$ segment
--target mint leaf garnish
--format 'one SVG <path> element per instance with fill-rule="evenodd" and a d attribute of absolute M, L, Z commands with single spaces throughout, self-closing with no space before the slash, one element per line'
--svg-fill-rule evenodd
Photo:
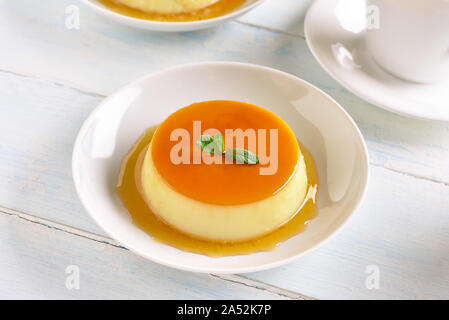
<path fill-rule="evenodd" d="M 201 151 L 209 153 L 213 155 L 222 155 L 224 154 L 226 158 L 232 160 L 236 163 L 253 164 L 258 164 L 259 160 L 258 156 L 251 152 L 247 150 L 236 148 L 229 149 L 225 151 L 224 148 L 224 143 L 223 136 L 218 132 L 214 137 L 207 135 L 201 135 L 196 142 L 197 146 L 201 149 Z"/>
<path fill-rule="evenodd" d="M 257 164 L 259 163 L 259 159 L 257 155 L 256 155 L 250 151 L 242 149 L 236 148 L 232 148 L 234 149 L 227 149 L 225 152 L 225 157 L 228 159 L 235 161 L 236 163 L 253 164 Z"/>
<path fill-rule="evenodd" d="M 196 143 L 199 148 L 203 151 L 209 153 L 213 155 L 219 155 L 223 154 L 224 149 L 224 145 L 223 136 L 219 133 L 217 133 L 214 137 L 207 135 L 201 135 L 197 141 Z"/>

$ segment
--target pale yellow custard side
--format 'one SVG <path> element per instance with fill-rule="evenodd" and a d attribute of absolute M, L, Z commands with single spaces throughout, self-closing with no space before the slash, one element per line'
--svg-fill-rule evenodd
<path fill-rule="evenodd" d="M 141 172 L 141 180 L 143 196 L 153 212 L 165 222 L 180 231 L 194 237 L 213 241 L 232 242 L 246 240 L 258 237 L 276 229 L 291 219 L 298 211 L 306 198 L 308 190 L 308 181 L 304 159 L 301 153 L 295 172 L 283 188 L 273 195 L 262 200 L 247 204 L 237 205 L 216 205 L 201 202 L 187 197 L 173 189 L 160 175 L 154 165 L 151 154 L 151 143 L 145 156 Z"/>

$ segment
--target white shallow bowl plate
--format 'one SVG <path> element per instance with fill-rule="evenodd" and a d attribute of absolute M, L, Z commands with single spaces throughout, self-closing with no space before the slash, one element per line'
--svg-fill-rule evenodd
<path fill-rule="evenodd" d="M 337 103 L 319 89 L 296 77 L 270 68 L 248 64 L 225 62 L 209 62 L 176 67 L 144 77 L 124 87 L 109 97 L 94 110 L 82 127 L 76 141 L 73 154 L 73 176 L 77 192 L 85 208 L 97 223 L 112 237 L 133 251 L 153 261 L 169 266 L 189 271 L 215 273 L 236 273 L 257 271 L 281 265 L 311 250 L 335 233 L 344 224 L 359 205 L 365 193 L 368 177 L 368 157 L 366 147 L 360 132 L 351 118 Z M 189 104 L 208 100 L 233 100 L 251 103 L 269 109 L 283 118 L 313 155 L 317 165 L 320 182 L 318 198 L 319 215 L 309 223 L 306 231 L 281 244 L 275 251 L 228 257 L 213 258 L 180 250 L 157 242 L 133 224 L 130 217 L 115 192 L 115 188 L 122 160 L 133 144 L 147 128 L 161 123 L 165 118 L 178 109 Z"/>
<path fill-rule="evenodd" d="M 136 27 L 142 29 L 154 31 L 173 32 L 181 32 L 197 30 L 213 27 L 238 17 L 244 14 L 264 1 L 265 0 L 247 0 L 237 9 L 227 14 L 215 18 L 189 22 L 163 22 L 140 19 L 127 16 L 112 11 L 96 0 L 82 0 L 86 5 L 94 10 L 98 13 L 116 22 L 133 27 Z"/>
<path fill-rule="evenodd" d="M 449 80 L 434 84 L 419 84 L 400 79 L 388 73 L 378 66 L 365 46 L 365 28 L 363 24 L 366 20 L 365 6 L 364 1 L 342 0 L 315 0 L 308 10 L 305 21 L 305 32 L 307 43 L 313 54 L 322 67 L 337 81 L 350 91 L 367 101 L 382 108 L 404 116 L 420 119 L 438 121 L 449 121 Z"/>

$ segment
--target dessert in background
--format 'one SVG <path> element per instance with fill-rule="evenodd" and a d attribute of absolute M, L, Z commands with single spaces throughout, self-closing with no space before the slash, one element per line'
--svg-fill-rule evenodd
<path fill-rule="evenodd" d="M 184 22 L 202 20 L 214 18 L 224 15 L 240 7 L 246 0 L 97 0 L 111 10 L 117 13 L 131 17 L 141 19 L 165 22 Z"/>

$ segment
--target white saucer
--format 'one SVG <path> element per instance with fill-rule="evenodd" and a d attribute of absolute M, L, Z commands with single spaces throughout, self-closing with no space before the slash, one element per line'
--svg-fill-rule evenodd
<path fill-rule="evenodd" d="M 153 261 L 169 266 L 189 271 L 215 273 L 237 273 L 257 271 L 282 265 L 312 250 L 338 231 L 358 207 L 364 196 L 368 180 L 368 154 L 361 134 L 353 120 L 334 100 L 317 88 L 294 76 L 272 69 L 255 65 L 227 62 L 209 62 L 180 66 L 146 76 L 124 87 L 103 101 L 92 113 L 81 128 L 74 147 L 72 163 L 74 183 L 80 199 L 88 213 L 110 236 L 135 252 Z M 158 242 L 133 224 L 129 215 L 116 194 L 115 189 L 122 160 L 132 145 L 147 128 L 158 124 L 176 110 L 194 102 L 225 99 L 247 102 L 269 109 L 283 118 L 290 126 L 300 140 L 311 153 L 316 163 L 319 177 L 319 189 L 317 203 L 319 210 L 318 216 L 311 221 L 305 231 L 279 245 L 275 251 L 219 258 L 213 258 L 180 250 Z"/>
<path fill-rule="evenodd" d="M 265 0 L 247 0 L 237 9 L 225 15 L 210 19 L 187 22 L 168 22 L 154 21 L 135 18 L 127 16 L 114 12 L 106 7 L 97 0 L 82 0 L 86 5 L 94 10 L 98 13 L 116 22 L 133 27 L 152 31 L 175 32 L 181 32 L 198 30 L 213 27 L 238 17 L 244 14 L 260 4 Z"/>
<path fill-rule="evenodd" d="M 449 121 L 449 79 L 443 83 L 433 84 L 418 84 L 399 79 L 391 75 L 379 67 L 373 60 L 365 47 L 364 34 L 364 1 L 339 0 L 315 0 L 309 9 L 305 21 L 305 32 L 308 45 L 316 59 L 329 74 L 346 88 L 367 101 L 385 109 L 402 115 L 421 119 L 443 121 Z"/>

